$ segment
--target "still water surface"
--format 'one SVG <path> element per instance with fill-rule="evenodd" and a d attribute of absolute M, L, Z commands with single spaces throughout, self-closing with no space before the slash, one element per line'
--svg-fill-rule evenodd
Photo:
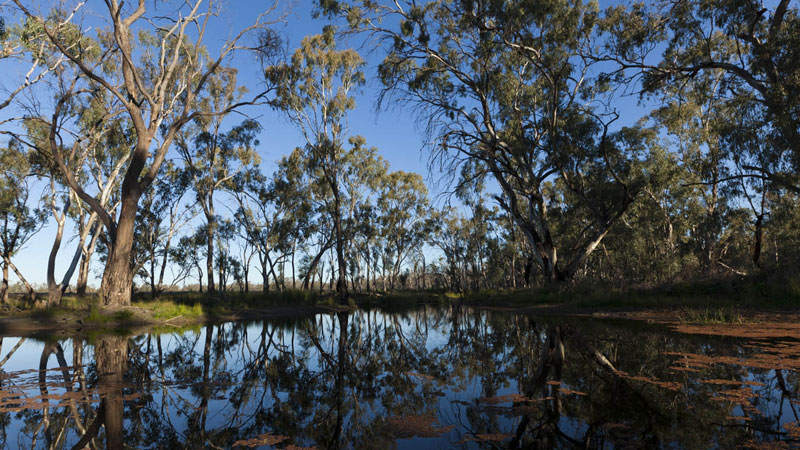
<path fill-rule="evenodd" d="M 287 320 L 224 324 L 173 332 L 44 341 L 28 338 L 3 338 L 0 350 L 0 445 L 4 448 L 273 448 L 277 449 L 392 448 L 723 448 L 752 447 L 789 448 L 800 445 L 800 408 L 797 341 L 787 336 L 730 337 L 680 333 L 662 327 L 637 323 L 549 318 L 467 308 L 427 306 L 404 312 L 361 311 Z"/>

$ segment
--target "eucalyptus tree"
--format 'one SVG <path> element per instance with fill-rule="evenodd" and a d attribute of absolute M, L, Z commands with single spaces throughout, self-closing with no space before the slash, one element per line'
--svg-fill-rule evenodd
<path fill-rule="evenodd" d="M 481 201 L 467 205 L 466 212 L 452 207 L 431 211 L 426 242 L 440 251 L 443 256 L 442 269 L 447 280 L 447 288 L 456 291 L 476 291 L 487 288 L 506 287 L 515 287 L 518 268 L 511 263 L 516 256 L 512 253 L 517 251 L 512 241 L 503 238 L 504 225 L 511 225 L 507 218 L 504 223 L 498 220 L 498 208 L 490 208 Z"/>
<path fill-rule="evenodd" d="M 306 248 L 305 243 L 311 236 L 320 231 L 318 209 L 315 200 L 315 193 L 307 179 L 307 172 L 304 168 L 303 153 L 301 149 L 296 149 L 289 155 L 284 157 L 279 161 L 277 170 L 272 178 L 271 191 L 275 205 L 279 205 L 286 210 L 277 220 L 275 232 L 276 236 L 276 249 L 280 255 L 286 255 L 291 267 L 292 279 L 292 288 L 296 288 L 297 274 L 296 256 Z M 327 244 L 322 247 L 326 250 L 330 248 L 331 239 L 329 233 L 322 238 Z M 304 275 L 304 284 L 309 278 Z"/>
<path fill-rule="evenodd" d="M 796 233 L 800 228 L 800 209 L 798 205 L 800 198 L 795 194 L 774 196 L 771 200 L 770 214 L 765 223 L 769 245 L 768 250 L 765 251 L 766 261 L 772 267 L 791 275 L 800 262 L 800 252 L 796 251 L 800 248 L 800 233 Z"/>
<path fill-rule="evenodd" d="M 186 204 L 183 200 L 189 189 L 189 177 L 187 171 L 169 162 L 161 169 L 164 173 L 158 177 L 154 183 L 154 188 L 145 193 L 142 198 L 142 207 L 137 219 L 138 224 L 135 236 L 134 252 L 138 274 L 149 282 L 151 295 L 154 298 L 159 296 L 167 287 L 164 282 L 172 246 L 179 232 L 198 214 L 194 203 Z M 183 270 L 173 274 L 169 288 L 186 278 Z"/>
<path fill-rule="evenodd" d="M 214 275 L 218 282 L 217 289 L 213 292 L 223 293 L 227 290 L 228 284 L 232 277 L 235 282 L 241 271 L 241 264 L 231 252 L 231 244 L 237 237 L 237 227 L 234 220 L 218 216 L 214 218 L 218 229 L 213 233 L 214 245 L 209 247 L 207 240 L 209 236 L 207 223 L 202 223 L 189 235 L 182 236 L 179 240 L 178 245 L 170 253 L 170 258 L 173 263 L 178 265 L 180 278 L 185 279 L 193 269 L 197 271 L 199 284 L 202 292 L 202 276 L 208 274 L 201 265 L 209 259 L 207 252 L 211 249 Z"/>
<path fill-rule="evenodd" d="M 365 63 L 355 50 L 337 50 L 334 27 L 327 25 L 322 34 L 305 37 L 293 55 L 290 62 L 266 67 L 265 77 L 277 86 L 275 106 L 286 113 L 299 128 L 305 139 L 309 169 L 318 173 L 325 182 L 332 198 L 328 207 L 335 235 L 335 244 L 338 269 L 337 291 L 342 301 L 348 296 L 346 283 L 347 269 L 345 257 L 345 237 L 342 220 L 342 189 L 344 144 L 347 136 L 346 114 L 356 106 L 351 93 L 365 82 L 362 68 Z"/>
<path fill-rule="evenodd" d="M 11 81 L 13 85 L 2 85 L 4 96 L 0 98 L 0 111 L 4 110 L 14 103 L 18 96 L 48 76 L 54 71 L 61 67 L 66 58 L 59 55 L 53 55 L 45 40 L 38 35 L 40 31 L 32 29 L 24 19 L 19 23 L 8 23 L 5 18 L 17 19 L 16 16 L 0 17 L 0 44 L 3 48 L 0 52 L 0 61 L 3 61 L 5 67 L 11 69 L 11 63 L 20 69 L 19 74 L 9 69 L 3 82 Z M 17 120 L 12 114 L 0 120 L 0 133 L 14 133 L 5 126 Z M 72 15 L 61 15 L 59 19 L 59 26 L 64 27 L 75 26 L 71 23 Z M 9 8 L 4 11 L 13 13 Z"/>
<path fill-rule="evenodd" d="M 396 282 L 402 266 L 412 252 L 424 242 L 425 236 L 430 232 L 427 189 L 420 174 L 399 171 L 389 173 L 383 181 L 381 191 L 377 202 L 380 213 L 379 221 L 382 235 L 385 242 L 384 250 L 386 254 L 390 269 L 389 277 L 391 289 L 395 288 Z"/>
<path fill-rule="evenodd" d="M 121 200 L 121 186 L 124 170 L 129 161 L 134 140 L 127 120 L 117 113 L 121 107 L 113 96 L 93 91 L 89 97 L 85 99 L 77 114 L 80 119 L 76 130 L 71 130 L 73 134 L 78 132 L 83 146 L 92 151 L 82 152 L 84 177 L 80 178 L 86 182 L 86 189 L 91 188 L 100 205 L 113 212 L 118 210 Z M 107 240 L 108 236 L 104 234 L 105 230 L 97 212 L 84 202 L 81 202 L 81 209 L 77 218 L 79 235 L 83 243 L 76 290 L 79 295 L 84 295 L 87 287 L 90 264 L 100 239 Z M 54 113 L 50 123 L 57 123 L 62 120 Z M 55 137 L 59 136 L 58 131 L 51 128 L 50 132 Z M 68 164 L 68 168 L 81 169 L 77 164 L 73 166 Z M 51 139 L 50 146 L 51 151 L 55 148 Z M 67 140 L 59 139 L 62 143 Z"/>
<path fill-rule="evenodd" d="M 8 147 L 0 149 L 0 170 L 3 174 L 0 178 L 0 253 L 2 268 L 2 284 L 0 284 L 0 299 L 4 303 L 8 303 L 9 289 L 9 267 L 13 270 L 19 279 L 26 287 L 31 298 L 35 298 L 35 292 L 31 286 L 11 260 L 41 228 L 45 222 L 47 214 L 45 210 L 37 207 L 33 208 L 29 205 L 31 191 L 30 180 L 32 173 L 28 154 L 21 145 L 12 141 Z"/>
<path fill-rule="evenodd" d="M 356 211 L 354 218 L 356 229 L 352 236 L 351 245 L 351 254 L 356 263 L 352 269 L 354 279 L 358 281 L 358 287 L 370 293 L 375 284 L 370 282 L 372 274 L 372 279 L 376 278 L 378 257 L 375 256 L 380 253 L 380 227 L 378 221 L 377 205 L 373 201 L 363 203 Z M 362 287 L 362 279 L 366 285 Z"/>
<path fill-rule="evenodd" d="M 341 179 L 342 193 L 342 214 L 344 249 L 346 258 L 350 261 L 350 275 L 355 287 L 355 278 L 360 270 L 360 257 L 363 253 L 357 249 L 359 239 L 370 233 L 369 228 L 379 226 L 370 223 L 378 218 L 370 214 L 377 210 L 377 199 L 387 179 L 390 164 L 378 155 L 377 147 L 368 147 L 364 138 L 360 136 L 355 136 L 348 139 L 349 146 L 345 150 L 342 156 L 342 175 Z"/>
<path fill-rule="evenodd" d="M 287 205 L 290 209 L 278 225 L 279 242 L 286 243 L 292 241 L 291 260 L 293 279 L 295 278 L 296 255 L 299 251 L 308 255 L 301 263 L 303 275 L 302 288 L 308 290 L 323 256 L 335 245 L 335 235 L 324 219 L 328 217 L 326 196 L 328 192 L 324 187 L 325 180 L 314 179 L 309 175 L 307 155 L 303 149 L 295 148 L 290 154 L 282 157 L 278 164 L 278 168 L 273 176 L 273 192 L 276 203 Z"/>
<path fill-rule="evenodd" d="M 183 282 L 193 274 L 193 272 L 197 274 L 198 286 L 199 292 L 203 293 L 203 282 L 202 249 L 204 246 L 205 231 L 200 227 L 196 232 L 188 235 L 181 236 L 176 245 L 171 247 L 168 254 L 169 259 L 173 266 L 177 266 L 177 271 L 172 275 L 176 283 Z"/>
<path fill-rule="evenodd" d="M 48 141 L 48 131 L 55 134 L 60 125 L 51 125 L 40 113 L 41 95 L 30 95 L 21 100 L 19 94 L 37 84 L 40 92 L 47 92 L 48 88 L 58 93 L 62 92 L 67 77 L 74 76 L 64 62 L 66 58 L 54 51 L 39 27 L 23 18 L 22 23 L 6 28 L 4 21 L 0 34 L 3 50 L 0 54 L 0 59 L 14 60 L 23 67 L 29 67 L 23 78 L 14 88 L 6 87 L 7 97 L 0 102 L 0 111 L 6 108 L 15 101 L 25 114 L 24 118 L 10 115 L 0 120 L 0 126 L 17 121 L 21 122 L 22 127 L 28 133 L 21 133 L 12 129 L 2 129 L 0 132 L 11 135 L 16 142 L 46 153 L 45 147 L 57 144 Z M 80 208 L 75 193 L 67 188 L 63 208 L 59 208 L 59 195 L 57 191 L 63 184 L 54 170 L 52 161 L 31 152 L 32 170 L 39 177 L 49 179 L 50 193 L 44 201 L 52 212 L 56 223 L 56 234 L 47 266 L 48 304 L 58 303 L 70 280 L 80 259 L 81 252 L 78 248 L 61 282 L 57 283 L 55 279 L 55 260 L 62 241 L 67 216 Z M 78 34 L 76 25 L 72 24 L 73 15 L 57 11 L 50 19 L 71 36 Z M 76 152 L 74 147 L 69 155 L 76 160 L 80 160 L 85 152 Z M 79 247 L 85 240 L 86 234 L 81 232 Z M 77 107 L 70 108 L 72 113 L 81 108 Z M 48 83 L 53 77 L 57 81 Z M 92 148 L 91 141 L 86 147 Z"/>
<path fill-rule="evenodd" d="M 224 133 L 222 127 L 226 114 L 213 114 L 198 117 L 194 127 L 187 127 L 179 134 L 176 143 L 192 182 L 192 187 L 206 219 L 208 235 L 206 241 L 208 246 L 206 263 L 208 294 L 215 293 L 213 254 L 218 225 L 216 221 L 215 194 L 220 190 L 236 190 L 235 177 L 260 163 L 260 158 L 255 148 L 259 143 L 256 137 L 261 128 L 257 121 L 248 119 Z M 209 94 L 203 107 L 210 111 L 231 111 L 244 94 L 245 90 L 236 84 L 236 70 L 222 67 L 218 72 L 209 78 L 207 89 Z"/>
<path fill-rule="evenodd" d="M 253 257 L 256 253 L 256 249 L 248 239 L 239 239 L 238 242 L 239 252 L 237 261 L 239 265 L 240 276 L 238 282 L 239 282 L 240 290 L 245 292 L 249 292 L 250 286 L 249 273 L 250 275 L 251 262 Z"/>
<path fill-rule="evenodd" d="M 125 152 L 119 150 L 131 144 L 120 131 L 124 126 L 114 112 L 114 102 L 108 103 L 100 96 L 96 97 L 75 95 L 76 82 L 82 77 L 65 64 L 52 71 L 53 75 L 43 86 L 53 88 L 58 106 L 50 117 L 42 111 L 41 103 L 34 98 L 25 108 L 29 115 L 22 121 L 26 131 L 25 136 L 18 139 L 34 150 L 32 158 L 37 176 L 47 180 L 50 188 L 45 200 L 55 219 L 56 231 L 47 266 L 48 304 L 59 304 L 82 257 L 88 262 L 80 270 L 87 270 L 93 244 L 86 248 L 86 242 L 98 217 L 96 213 L 85 214 L 84 206 L 73 189 L 68 184 L 53 157 L 54 153 L 61 155 L 70 171 L 73 178 L 87 183 L 93 181 L 96 185 L 95 199 L 102 205 L 107 205 L 114 196 L 119 185 L 119 174 L 127 160 Z M 79 220 L 78 242 L 74 254 L 61 282 L 56 282 L 55 265 L 61 245 L 68 215 Z"/>
<path fill-rule="evenodd" d="M 258 269 L 262 278 L 262 291 L 269 291 L 271 274 L 277 289 L 285 288 L 283 279 L 279 280 L 274 267 L 287 257 L 292 247 L 287 241 L 291 241 L 288 232 L 292 227 L 289 222 L 293 220 L 291 216 L 292 209 L 301 202 L 299 194 L 286 199 L 281 190 L 286 187 L 294 190 L 294 186 L 282 186 L 279 190 L 274 182 L 270 182 L 258 170 L 246 176 L 246 183 L 234 192 L 238 205 L 234 215 L 240 235 L 252 248 L 257 257 L 259 264 Z M 249 256 L 243 266 L 244 274 L 248 275 Z"/>
<path fill-rule="evenodd" d="M 231 241 L 237 238 L 236 225 L 232 219 L 224 219 L 218 218 L 218 228 L 214 234 L 216 242 L 215 267 L 217 270 L 219 281 L 219 291 L 226 292 L 228 288 L 228 283 L 231 279 L 235 282 L 241 281 L 241 262 L 231 253 Z"/>
<path fill-rule="evenodd" d="M 245 105 L 258 102 L 264 94 L 257 94 L 250 100 L 230 105 L 223 111 L 210 111 L 203 101 L 209 79 L 235 51 L 242 48 L 241 38 L 266 28 L 261 14 L 254 24 L 241 30 L 222 43 L 217 56 L 211 56 L 203 44 L 208 27 L 218 13 L 217 2 L 200 0 L 164 6 L 171 14 L 164 14 L 155 6 L 149 8 L 144 0 L 130 7 L 115 0 L 106 1 L 108 27 L 94 27 L 96 38 L 81 37 L 92 44 L 76 46 L 75 36 L 64 33 L 64 23 L 51 20 L 48 14 L 38 12 L 21 0 L 13 0 L 19 11 L 38 27 L 60 54 L 84 76 L 94 89 L 117 99 L 129 124 L 135 144 L 130 148 L 129 159 L 122 181 L 118 214 L 103 205 L 73 176 L 62 154 L 58 151 L 52 155 L 70 188 L 97 213 L 107 232 L 109 252 L 101 286 L 102 304 L 108 306 L 121 306 L 130 304 L 133 275 L 131 257 L 136 219 L 141 195 L 151 187 L 179 131 L 188 123 L 197 118 L 222 114 Z M 63 106 L 58 102 L 56 110 Z"/>
<path fill-rule="evenodd" d="M 55 177 L 51 174 L 49 181 L 50 191 L 46 199 L 56 223 L 56 234 L 48 260 L 47 269 L 48 305 L 58 305 L 63 294 L 68 288 L 73 274 L 79 263 L 84 242 L 88 234 L 82 233 L 72 259 L 60 283 L 56 281 L 55 268 L 56 258 L 62 242 L 66 221 L 73 204 L 79 203 L 77 198 L 72 191 L 60 192 L 56 185 Z M 63 206 L 59 212 L 58 204 L 60 198 Z"/>
<path fill-rule="evenodd" d="M 528 241 L 545 280 L 554 283 L 574 278 L 589 256 L 637 196 L 640 179 L 631 172 L 630 162 L 645 144 L 608 131 L 616 115 L 601 106 L 607 82 L 591 75 L 597 72 L 593 60 L 581 57 L 583 50 L 593 45 L 597 18 L 596 6 L 590 3 L 558 1 L 545 3 L 507 2 L 452 2 L 443 0 L 422 2 L 321 2 L 324 9 L 347 20 L 351 30 L 372 36 L 387 52 L 378 72 L 388 98 L 416 108 L 429 135 L 434 158 L 440 158 L 451 168 L 465 161 L 476 162 L 482 171 L 499 185 L 502 195 L 496 197 L 504 210 L 513 218 Z M 553 182 L 561 183 L 569 190 L 568 205 L 579 229 L 577 236 L 556 236 L 551 223 L 550 204 L 560 200 L 550 196 L 546 185 Z M 569 255 L 565 265 L 560 260 L 560 249 Z"/>
<path fill-rule="evenodd" d="M 639 81 L 643 92 L 655 96 L 696 98 L 700 95 L 711 96 L 722 115 L 714 128 L 718 138 L 704 158 L 710 166 L 722 152 L 729 158 L 722 164 L 732 169 L 720 179 L 749 205 L 753 215 L 752 264 L 758 267 L 764 236 L 764 225 L 770 191 L 785 190 L 800 194 L 800 178 L 796 175 L 800 164 L 800 81 L 800 53 L 797 49 L 800 42 L 800 9 L 789 0 L 766 5 L 753 1 L 726 1 L 709 4 L 698 1 L 676 3 L 664 2 L 627 8 L 621 6 L 608 9 L 603 23 L 608 35 L 606 51 L 597 58 L 617 64 L 615 76 L 623 82 Z M 715 258 L 719 265 L 736 273 L 744 273 Z M 702 122 L 707 113 L 701 110 L 694 115 Z"/>
<path fill-rule="evenodd" d="M 500 261 L 492 261 L 497 239 L 494 233 L 498 230 L 495 221 L 498 214 L 498 208 L 488 206 L 485 202 L 491 198 L 486 192 L 485 179 L 481 174 L 480 165 L 469 163 L 463 164 L 460 176 L 461 181 L 454 192 L 456 196 L 469 212 L 467 220 L 462 221 L 464 253 L 464 266 L 471 278 L 471 289 L 479 290 L 482 283 L 485 288 L 490 282 L 490 276 L 486 268 L 488 266 L 496 268 L 505 264 Z"/>
<path fill-rule="evenodd" d="M 663 174 L 671 180 L 663 179 L 660 187 L 643 189 L 649 198 L 658 204 L 664 215 L 670 245 L 674 247 L 673 216 L 678 216 L 673 212 L 669 212 L 669 203 L 675 203 L 682 190 L 691 192 L 682 194 L 693 198 L 689 202 L 686 213 L 691 215 L 691 234 L 693 247 L 704 273 L 714 272 L 721 263 L 720 257 L 724 245 L 723 236 L 727 214 L 736 196 L 738 182 L 734 178 L 736 167 L 722 140 L 730 116 L 735 113 L 726 105 L 723 82 L 725 73 L 722 69 L 707 70 L 681 85 L 665 87 L 668 101 L 651 113 L 652 118 L 673 138 L 676 158 L 664 154 L 666 166 L 660 168 L 653 166 L 649 172 L 651 185 L 655 174 Z"/>
<path fill-rule="evenodd" d="M 782 0 L 768 4 L 755 0 L 726 0 L 718 2 L 690 1 L 661 1 L 629 7 L 621 5 L 609 8 L 605 14 L 603 27 L 608 33 L 605 50 L 598 58 L 618 64 L 614 76 L 627 83 L 642 75 L 641 86 L 645 92 L 655 92 L 684 84 L 687 80 L 703 76 L 708 72 L 721 74 L 726 99 L 739 106 L 735 117 L 752 118 L 764 125 L 769 144 L 762 148 L 765 157 L 774 163 L 770 166 L 743 164 L 747 177 L 762 177 L 796 193 L 800 192 L 800 178 L 796 175 L 800 165 L 800 10 L 793 0 Z M 734 126 L 729 129 L 731 152 L 737 152 L 740 133 L 749 133 L 748 126 Z"/>
<path fill-rule="evenodd" d="M 640 162 L 640 170 L 648 174 L 647 181 L 642 188 L 643 196 L 631 206 L 618 227 L 611 230 L 596 252 L 591 256 L 592 260 L 586 269 L 586 278 L 622 287 L 634 283 L 665 283 L 693 273 L 699 273 L 704 265 L 699 262 L 703 252 L 699 246 L 700 221 L 708 212 L 700 192 L 711 193 L 705 186 L 697 188 L 685 185 L 690 180 L 699 180 L 700 173 L 691 171 L 699 169 L 690 157 L 696 149 L 689 148 L 688 141 L 684 143 L 685 153 L 679 154 L 664 146 L 652 146 L 645 161 Z"/>
<path fill-rule="evenodd" d="M 47 263 L 46 275 L 48 295 L 47 305 L 58 305 L 63 294 L 68 288 L 72 276 L 79 263 L 84 242 L 88 234 L 81 233 L 79 242 L 69 265 L 60 283 L 56 281 L 55 266 L 58 253 L 60 249 L 68 217 L 75 214 L 75 210 L 80 209 L 80 203 L 73 191 L 64 187 L 51 161 L 41 157 L 46 151 L 38 153 L 31 152 L 32 171 L 40 179 L 46 180 L 49 190 L 45 190 L 42 200 L 52 214 L 56 227 L 55 235 Z M 48 146 L 50 142 L 47 136 L 51 128 L 45 121 L 30 121 L 26 123 L 28 130 L 28 139 L 38 148 Z M 74 159 L 80 159 L 84 151 L 78 151 L 78 146 L 74 146 L 70 156 Z"/>
<path fill-rule="evenodd" d="M 466 251 L 465 244 L 468 240 L 464 232 L 466 219 L 460 216 L 454 208 L 450 207 L 446 209 L 432 212 L 431 219 L 434 225 L 434 230 L 428 238 L 429 242 L 441 251 L 444 256 L 444 264 L 443 271 L 448 284 L 447 288 L 454 291 L 463 291 L 466 284 L 466 274 L 463 264 L 466 260 L 465 255 Z"/>
<path fill-rule="evenodd" d="M 83 297 L 87 291 L 91 262 L 97 248 L 97 245 L 104 230 L 103 226 L 97 221 L 95 212 L 87 211 L 85 207 L 80 210 L 78 221 L 79 234 L 88 233 L 88 238 L 84 243 L 81 250 L 81 258 L 78 268 L 78 274 L 76 282 L 76 294 Z"/>

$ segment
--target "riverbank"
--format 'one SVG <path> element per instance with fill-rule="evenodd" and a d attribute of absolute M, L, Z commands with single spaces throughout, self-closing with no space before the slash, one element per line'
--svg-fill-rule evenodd
<path fill-rule="evenodd" d="M 722 324 L 783 323 L 800 324 L 800 284 L 769 282 L 756 279 L 743 280 L 721 280 L 689 284 L 677 284 L 655 288 L 619 289 L 578 284 L 562 290 L 542 289 L 498 290 L 469 293 L 457 293 L 438 291 L 408 291 L 392 293 L 354 294 L 347 305 L 339 305 L 334 294 L 302 291 L 266 292 L 230 292 L 224 295 L 210 296 L 195 292 L 170 292 L 153 301 L 146 293 L 136 296 L 131 307 L 116 309 L 100 309 L 97 297 L 65 296 L 61 305 L 42 309 L 29 308 L 21 299 L 10 305 L 0 305 L 0 336 L 117 332 L 156 327 L 170 330 L 221 322 L 278 318 L 293 318 L 360 308 L 398 311 L 426 304 L 456 304 L 480 308 L 505 310 L 533 315 L 580 316 L 607 319 L 639 320 L 654 323 L 704 325 Z"/>
<path fill-rule="evenodd" d="M 800 315 L 800 277 L 786 278 L 762 275 L 745 278 L 740 277 L 666 284 L 661 286 L 621 288 L 613 286 L 581 283 L 562 289 L 541 289 L 506 291 L 488 291 L 464 295 L 461 302 L 475 305 L 505 307 L 537 311 L 541 314 L 572 315 L 589 315 L 600 318 L 616 318 L 655 321 L 674 321 L 708 323 L 730 323 L 760 320 L 766 316 L 773 317 L 788 314 L 787 319 Z"/>
<path fill-rule="evenodd" d="M 224 296 L 208 296 L 193 292 L 169 293 L 154 301 L 146 297 L 136 297 L 130 306 L 119 308 L 101 308 L 97 296 L 65 296 L 60 305 L 43 308 L 28 307 L 23 300 L 6 305 L 0 305 L 0 336 L 40 336 L 101 333 L 132 333 L 137 330 L 158 328 L 167 331 L 200 326 L 212 323 L 312 316 L 316 314 L 336 312 L 349 309 L 354 306 L 337 306 L 329 299 L 310 295 L 302 291 L 266 293 L 234 293 Z"/>

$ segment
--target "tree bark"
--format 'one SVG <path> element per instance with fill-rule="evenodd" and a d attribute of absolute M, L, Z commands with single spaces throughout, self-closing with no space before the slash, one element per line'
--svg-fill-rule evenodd
<path fill-rule="evenodd" d="M 329 237 L 326 243 L 322 247 L 316 256 L 312 260 L 310 264 L 307 272 L 304 277 L 302 287 L 305 291 L 310 289 L 310 283 L 313 283 L 313 277 L 315 273 L 317 267 L 320 261 L 324 254 L 332 245 L 332 239 L 333 238 Z"/>
<path fill-rule="evenodd" d="M 336 236 L 336 250 L 338 266 L 338 279 L 336 283 L 336 288 L 339 298 L 340 303 L 346 304 L 349 295 L 348 293 L 346 277 L 346 263 L 344 255 L 344 239 L 342 227 L 341 212 L 340 210 L 341 204 L 338 181 L 334 175 L 332 187 L 334 194 L 334 224 Z"/>
<path fill-rule="evenodd" d="M 92 235 L 89 245 L 81 250 L 82 254 L 79 269 L 78 277 L 76 287 L 77 296 L 83 296 L 86 294 L 91 258 L 95 250 L 98 239 L 103 231 L 103 227 L 99 224 L 95 224 L 95 229 Z"/>
<path fill-rule="evenodd" d="M 164 289 L 164 282 L 165 272 L 168 261 L 169 250 L 171 246 L 172 233 L 168 237 L 164 246 L 162 259 L 159 271 L 159 276 L 157 286 L 158 295 L 160 295 Z"/>
<path fill-rule="evenodd" d="M 131 186 L 127 175 L 122 190 L 121 208 L 116 228 L 110 239 L 111 243 L 107 263 L 103 275 L 101 286 L 102 304 L 106 307 L 112 307 L 129 306 L 131 302 L 133 283 L 133 275 L 131 263 L 131 255 L 138 204 L 141 194 L 141 186 Z M 144 161 L 141 161 L 140 165 L 144 166 Z"/>
<path fill-rule="evenodd" d="M 295 244 L 293 241 L 292 253 L 291 257 L 292 279 L 292 290 L 296 289 L 296 281 L 295 260 Z"/>
<path fill-rule="evenodd" d="M 151 298 L 154 299 L 158 296 L 155 280 L 155 255 L 156 254 L 152 253 L 149 261 L 150 267 L 150 280 Z"/>
<path fill-rule="evenodd" d="M 36 300 L 36 293 L 34 289 L 30 284 L 24 277 L 15 265 L 11 262 L 10 258 L 6 257 L 5 260 L 5 264 L 12 269 L 28 292 L 30 300 Z M 7 274 L 7 267 L 5 271 Z M 6 276 L 6 280 L 8 279 Z"/>
<path fill-rule="evenodd" d="M 752 249 L 752 261 L 755 266 L 760 268 L 761 267 L 759 262 L 762 248 L 763 234 L 763 218 L 764 216 L 763 213 L 757 216 L 755 226 L 754 237 L 754 241 Z"/>
<path fill-rule="evenodd" d="M 214 253 L 214 246 L 213 242 L 215 233 L 216 219 L 214 216 L 213 204 L 209 201 L 209 205 L 205 209 L 207 224 L 207 252 L 206 261 L 207 283 L 207 293 L 211 295 L 216 292 L 214 278 L 214 269 L 213 265 Z"/>
<path fill-rule="evenodd" d="M 48 259 L 47 272 L 48 300 L 48 305 L 56 305 L 60 304 L 62 293 L 61 286 L 59 286 L 55 279 L 55 264 L 57 255 L 61 244 L 66 218 L 67 211 L 69 207 L 69 200 L 63 208 L 63 213 L 59 215 L 54 203 L 56 195 L 54 181 L 51 177 L 51 189 L 53 190 L 52 199 L 53 204 L 52 207 L 56 220 L 57 227 L 56 234 Z"/>
<path fill-rule="evenodd" d="M 3 272 L 2 284 L 0 284 L 0 296 L 3 304 L 8 304 L 9 286 L 9 267 L 7 262 L 3 261 L 2 264 L 2 274 Z"/>
<path fill-rule="evenodd" d="M 369 293 L 371 292 L 370 283 L 370 267 L 371 263 L 369 257 L 369 253 L 368 250 L 365 256 L 365 261 L 366 283 L 366 292 Z"/>
<path fill-rule="evenodd" d="M 243 268 L 244 282 L 244 290 L 245 292 L 249 292 L 249 264 L 245 264 Z"/>
<path fill-rule="evenodd" d="M 269 281 L 269 272 L 267 266 L 266 256 L 263 257 L 259 256 L 259 259 L 261 264 L 262 286 L 262 292 L 268 292 L 270 288 Z"/>

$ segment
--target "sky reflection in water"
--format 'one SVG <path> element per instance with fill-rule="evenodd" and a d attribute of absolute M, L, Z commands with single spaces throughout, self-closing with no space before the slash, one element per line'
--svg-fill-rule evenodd
<path fill-rule="evenodd" d="M 790 447 L 800 443 L 798 385 L 796 339 L 731 337 L 679 333 L 641 324 L 588 320 L 542 319 L 522 315 L 465 308 L 430 306 L 403 312 L 362 311 L 288 320 L 225 324 L 184 331 L 128 337 L 112 336 L 44 342 L 28 338 L 3 338 L 1 347 L 0 442 L 3 448 L 249 448 L 603 448 L 698 448 L 772 445 Z"/>

